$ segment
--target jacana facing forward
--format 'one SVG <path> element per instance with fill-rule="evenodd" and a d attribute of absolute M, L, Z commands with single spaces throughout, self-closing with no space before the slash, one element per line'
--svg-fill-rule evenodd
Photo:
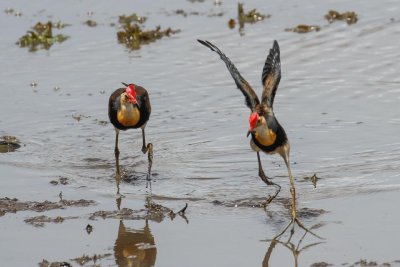
<path fill-rule="evenodd" d="M 197 40 L 202 44 L 218 54 L 225 63 L 237 86 L 245 97 L 246 105 L 250 108 L 251 112 L 249 119 L 250 126 L 248 131 L 247 136 L 251 135 L 250 146 L 257 154 L 259 173 L 260 178 L 268 185 L 272 185 L 276 187 L 276 191 L 274 195 L 268 197 L 266 204 L 270 203 L 278 194 L 281 187 L 277 184 L 271 181 L 265 174 L 263 170 L 260 158 L 260 151 L 270 154 L 278 153 L 283 158 L 286 165 L 290 182 L 290 189 L 292 197 L 292 207 L 291 211 L 292 219 L 290 223 L 279 236 L 292 224 L 295 222 L 301 227 L 308 231 L 297 218 L 296 201 L 295 187 L 290 167 L 289 157 L 290 145 L 285 131 L 276 118 L 273 111 L 273 105 L 274 99 L 281 77 L 280 51 L 277 41 L 274 41 L 272 49 L 271 49 L 263 67 L 261 79 L 263 87 L 261 102 L 254 91 L 247 81 L 243 78 L 235 66 L 225 54 L 215 45 L 207 41 Z"/>
<path fill-rule="evenodd" d="M 119 153 L 118 144 L 119 130 L 124 130 L 141 128 L 142 132 L 142 140 L 143 141 L 142 150 L 143 154 L 148 153 L 149 166 L 148 169 L 147 179 L 150 180 L 150 175 L 153 157 L 153 145 L 149 142 L 146 146 L 145 135 L 145 128 L 151 113 L 151 106 L 148 93 L 145 88 L 138 85 L 122 83 L 125 87 L 116 90 L 110 95 L 109 102 L 108 113 L 110 121 L 114 126 L 116 131 L 115 148 L 116 165 L 118 175 L 120 174 L 119 167 Z"/>

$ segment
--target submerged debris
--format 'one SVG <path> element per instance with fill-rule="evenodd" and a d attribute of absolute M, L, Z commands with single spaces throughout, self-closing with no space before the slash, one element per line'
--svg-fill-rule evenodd
<path fill-rule="evenodd" d="M 82 118 L 87 118 L 91 117 L 86 115 L 80 114 L 72 114 L 72 116 L 71 114 L 72 118 L 79 122 Z"/>
<path fill-rule="evenodd" d="M 315 218 L 323 214 L 327 213 L 327 211 L 323 209 L 317 209 L 304 207 L 298 210 L 298 216 L 304 219 Z"/>
<path fill-rule="evenodd" d="M 88 234 L 91 234 L 93 230 L 93 226 L 89 224 L 88 223 L 85 229 Z"/>
<path fill-rule="evenodd" d="M 149 220 L 159 222 L 163 221 L 166 216 L 169 216 L 172 221 L 176 215 L 180 215 L 187 223 L 188 221 L 185 215 L 185 212 L 188 206 L 187 204 L 179 211 L 175 213 L 172 209 L 169 208 L 156 203 L 152 201 L 147 201 L 145 205 L 145 209 L 133 210 L 128 208 L 124 208 L 120 210 L 112 211 L 98 211 L 91 214 L 89 218 L 90 220 L 94 220 L 98 218 L 104 218 L 102 219 L 111 218 L 123 220 Z"/>
<path fill-rule="evenodd" d="M 88 19 L 90 20 L 88 20 L 83 23 L 90 27 L 96 27 L 98 25 L 96 21 L 92 20 Z"/>
<path fill-rule="evenodd" d="M 70 217 L 66 218 L 59 216 L 53 218 L 43 215 L 39 216 L 37 216 L 29 218 L 24 220 L 26 222 L 24 223 L 30 224 L 36 227 L 42 227 L 46 224 L 44 223 L 62 223 L 65 219 L 69 219 L 76 218 L 78 217 Z"/>
<path fill-rule="evenodd" d="M 57 180 L 54 180 L 50 181 L 50 184 L 55 185 L 62 184 L 60 185 L 65 185 L 69 184 L 69 178 L 65 177 L 59 176 Z"/>
<path fill-rule="evenodd" d="M 3 11 L 8 15 L 13 15 L 19 17 L 23 16 L 22 15 L 22 13 L 18 11 L 16 11 L 12 8 L 7 8 Z"/>
<path fill-rule="evenodd" d="M 33 31 L 28 31 L 26 35 L 22 36 L 16 44 L 22 47 L 28 47 L 30 52 L 38 51 L 36 50 L 40 49 L 44 49 L 48 50 L 55 43 L 61 43 L 68 39 L 69 37 L 61 34 L 53 35 L 52 28 L 56 28 L 60 29 L 68 25 L 60 22 L 54 23 L 50 22 L 44 23 L 38 22 L 33 28 L 32 26 Z"/>
<path fill-rule="evenodd" d="M 108 123 L 108 121 L 95 119 L 95 122 L 100 125 L 102 126 L 106 126 Z"/>
<path fill-rule="evenodd" d="M 359 266 L 364 267 L 369 267 L 373 266 L 380 267 L 384 267 L 382 266 L 388 267 L 392 266 L 391 264 L 387 262 L 380 264 L 378 262 L 374 261 L 368 261 L 364 259 L 360 259 L 360 261 L 353 263 L 355 264 L 350 265 L 350 267 L 355 267 Z M 393 262 L 396 263 L 396 261 Z"/>
<path fill-rule="evenodd" d="M 92 200 L 86 200 L 82 199 L 78 200 L 61 200 L 58 202 L 45 201 L 41 202 L 33 201 L 20 201 L 16 198 L 10 198 L 6 197 L 4 198 L 0 198 L 0 217 L 7 213 L 15 213 L 19 211 L 28 211 L 26 210 L 40 212 L 56 209 L 63 209 L 67 207 L 84 207 L 96 204 L 96 202 Z"/>
<path fill-rule="evenodd" d="M 328 23 L 333 23 L 334 21 L 339 20 L 346 21 L 348 25 L 350 25 L 356 23 L 358 20 L 357 14 L 355 12 L 351 11 L 340 13 L 334 10 L 330 10 L 324 17 L 330 22 Z"/>
<path fill-rule="evenodd" d="M 42 262 L 38 263 L 38 266 L 41 267 L 71 267 L 72 265 L 70 263 L 66 262 L 50 262 L 47 260 L 43 259 Z"/>
<path fill-rule="evenodd" d="M 284 30 L 287 31 L 301 33 L 307 33 L 313 31 L 319 32 L 318 31 L 320 30 L 320 26 L 316 25 L 307 25 L 301 24 L 294 28 L 288 28 Z"/>
<path fill-rule="evenodd" d="M 334 265 L 324 262 L 315 262 L 317 263 L 313 263 L 313 264 L 309 266 L 312 267 L 325 267 L 332 266 Z"/>
<path fill-rule="evenodd" d="M 21 147 L 19 139 L 13 136 L 0 136 L 0 153 L 14 152 L 16 150 Z"/>
<path fill-rule="evenodd" d="M 96 265 L 95 265 L 97 261 L 107 257 L 113 256 L 112 255 L 111 253 L 107 253 L 105 254 L 94 254 L 93 256 L 85 255 L 86 254 L 71 260 L 82 266 L 83 266 L 90 262 L 94 262 L 92 263 L 95 264 L 90 266 L 98 266 Z"/>

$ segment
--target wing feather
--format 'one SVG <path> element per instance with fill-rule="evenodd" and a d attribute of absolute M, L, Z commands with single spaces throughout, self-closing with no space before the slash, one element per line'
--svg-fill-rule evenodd
<path fill-rule="evenodd" d="M 267 106 L 272 107 L 273 105 L 274 99 L 281 77 L 280 52 L 278 42 L 275 40 L 267 58 L 264 65 L 262 75 L 263 92 L 262 95 L 262 103 L 266 104 Z"/>
<path fill-rule="evenodd" d="M 216 46 L 210 42 L 208 41 L 198 40 L 198 42 L 209 48 L 213 51 L 219 54 L 220 58 L 224 61 L 238 88 L 243 94 L 245 97 L 245 102 L 248 107 L 253 111 L 254 111 L 256 107 L 260 102 L 256 94 L 252 88 L 249 84 L 241 75 L 235 66 L 225 54 Z"/>

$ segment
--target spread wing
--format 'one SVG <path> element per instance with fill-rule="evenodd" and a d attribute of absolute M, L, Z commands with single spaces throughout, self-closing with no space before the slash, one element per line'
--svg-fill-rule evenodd
<path fill-rule="evenodd" d="M 263 91 L 262 96 L 262 102 L 266 104 L 267 106 L 271 107 L 273 106 L 274 98 L 281 78 L 281 74 L 280 53 L 279 46 L 276 40 L 275 40 L 267 58 L 263 69 L 262 76 Z"/>
<path fill-rule="evenodd" d="M 243 94 L 245 97 L 245 101 L 247 106 L 254 112 L 255 108 L 260 102 L 257 96 L 254 91 L 249 84 L 241 75 L 235 66 L 225 54 L 217 47 L 213 44 L 207 41 L 198 40 L 198 42 L 204 45 L 220 55 L 220 57 L 225 63 L 236 84 L 238 88 Z"/>

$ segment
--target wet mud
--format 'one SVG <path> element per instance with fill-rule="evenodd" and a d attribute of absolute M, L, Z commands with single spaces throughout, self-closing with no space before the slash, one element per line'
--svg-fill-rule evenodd
<path fill-rule="evenodd" d="M 16 198 L 10 198 L 6 197 L 4 198 L 0 198 L 0 216 L 3 216 L 8 213 L 15 213 L 23 211 L 29 211 L 42 212 L 57 209 L 64 209 L 68 207 L 85 207 L 96 204 L 96 202 L 92 200 L 86 200 L 82 199 L 78 200 L 67 200 L 63 199 L 58 202 L 52 202 L 47 200 L 42 202 L 32 201 L 21 201 Z"/>

